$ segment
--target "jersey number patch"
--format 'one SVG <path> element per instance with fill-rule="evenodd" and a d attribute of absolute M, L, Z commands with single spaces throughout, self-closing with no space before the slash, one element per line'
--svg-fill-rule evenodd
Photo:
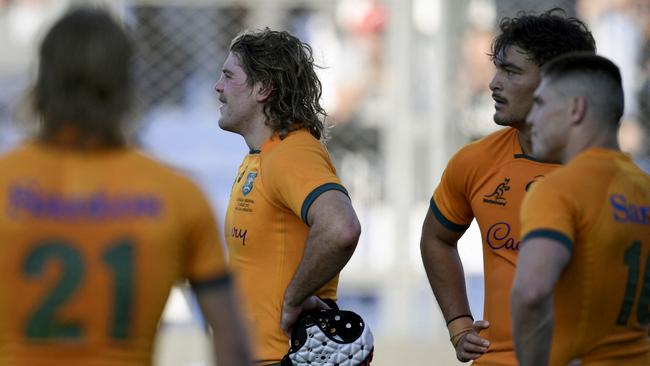
<path fill-rule="evenodd" d="M 68 242 L 60 240 L 45 240 L 38 243 L 36 247 L 28 254 L 23 264 L 23 270 L 26 276 L 31 279 L 40 279 L 49 263 L 55 261 L 60 263 L 62 270 L 61 277 L 42 302 L 28 319 L 25 329 L 25 333 L 28 338 L 46 339 L 51 338 L 79 338 L 83 336 L 83 328 L 81 323 L 72 321 L 63 322 L 56 319 L 56 313 L 58 308 L 66 304 L 75 293 L 82 282 L 86 271 L 86 265 L 79 250 Z M 121 239 L 110 243 L 102 253 L 102 261 L 105 266 L 113 275 L 113 310 L 110 333 L 110 337 L 117 339 L 127 339 L 133 291 L 134 266 L 133 261 L 134 253 L 133 243 L 127 239 Z"/>
<path fill-rule="evenodd" d="M 626 250 L 624 256 L 624 263 L 629 267 L 626 290 L 617 320 L 617 324 L 623 326 L 627 324 L 636 295 L 637 284 L 640 279 L 641 272 L 641 241 L 635 241 Z M 636 317 L 639 324 L 644 325 L 649 324 L 650 310 L 648 307 L 650 303 L 650 253 L 645 264 L 645 269 L 643 273 L 641 292 L 638 304 Z"/>

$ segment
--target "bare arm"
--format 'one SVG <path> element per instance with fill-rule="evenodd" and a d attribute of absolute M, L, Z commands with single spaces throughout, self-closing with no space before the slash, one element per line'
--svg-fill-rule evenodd
<path fill-rule="evenodd" d="M 489 323 L 482 321 L 473 322 L 467 296 L 463 269 L 457 249 L 457 242 L 465 231 L 457 232 L 449 230 L 438 221 L 432 211 L 428 210 L 423 226 L 420 246 L 423 262 L 429 282 L 450 330 L 450 336 L 459 360 L 464 362 L 475 359 L 487 351 L 488 341 L 478 336 L 480 330 L 488 327 Z"/>
<path fill-rule="evenodd" d="M 290 283 L 285 291 L 281 322 L 282 329 L 287 333 L 303 309 L 308 310 L 315 307 L 324 307 L 321 303 L 316 304 L 317 300 L 311 297 L 340 271 L 348 261 L 355 250 L 361 230 L 359 222 L 353 209 L 349 198 L 341 192 L 336 190 L 331 190 L 323 193 L 312 204 L 307 215 L 307 221 L 310 226 L 302 259 Z"/>
<path fill-rule="evenodd" d="M 195 288 L 195 292 L 198 302 L 207 321 L 213 331 L 212 339 L 215 356 L 219 366 L 230 366 L 253 365 L 250 344 L 245 329 L 244 323 L 239 314 L 235 293 L 229 279 L 223 282 L 209 287 Z"/>
<path fill-rule="evenodd" d="M 513 333 L 517 358 L 521 366 L 548 365 L 553 329 L 554 318 L 552 292 L 561 273 L 569 262 L 571 255 L 569 249 L 556 240 L 539 237 L 524 241 L 518 259 L 517 269 L 511 297 L 511 307 L 513 322 Z"/>

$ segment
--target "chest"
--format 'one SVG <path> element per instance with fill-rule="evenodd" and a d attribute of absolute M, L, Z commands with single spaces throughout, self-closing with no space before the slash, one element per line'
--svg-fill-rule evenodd
<path fill-rule="evenodd" d="M 250 155 L 245 158 L 239 169 L 232 186 L 229 203 L 225 220 L 225 235 L 231 251 L 256 250 L 267 247 L 270 242 L 282 241 L 297 231 L 304 231 L 300 218 L 295 215 L 276 198 L 272 189 L 265 184 L 265 178 L 259 155 Z"/>
<path fill-rule="evenodd" d="M 518 250 L 519 246 L 520 226 L 520 210 L 521 204 L 526 194 L 534 184 L 541 180 L 556 167 L 552 165 L 542 164 L 525 159 L 513 159 L 513 160 L 496 168 L 482 177 L 471 192 L 470 199 L 472 210 L 479 225 L 484 242 L 491 250 Z"/>

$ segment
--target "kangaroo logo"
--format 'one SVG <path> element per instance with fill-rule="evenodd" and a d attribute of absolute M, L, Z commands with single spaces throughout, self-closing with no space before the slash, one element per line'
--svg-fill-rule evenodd
<path fill-rule="evenodd" d="M 244 196 L 248 195 L 252 190 L 254 181 L 257 175 L 257 173 L 256 172 L 252 172 L 247 175 L 244 185 L 242 187 L 242 192 Z"/>
<path fill-rule="evenodd" d="M 484 195 L 483 201 L 486 203 L 497 204 L 497 205 L 506 206 L 507 202 L 506 198 L 503 197 L 506 191 L 510 191 L 510 187 L 508 184 L 511 178 L 505 178 L 503 182 L 499 183 L 495 189 L 492 193 L 488 195 Z"/>

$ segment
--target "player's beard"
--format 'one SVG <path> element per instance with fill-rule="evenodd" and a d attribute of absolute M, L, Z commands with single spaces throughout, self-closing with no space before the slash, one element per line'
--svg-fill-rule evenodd
<path fill-rule="evenodd" d="M 523 128 L 525 125 L 525 120 L 528 113 L 516 113 L 519 111 L 495 111 L 494 116 L 493 114 L 493 119 L 496 124 L 500 126 L 505 126 L 517 128 Z"/>
<path fill-rule="evenodd" d="M 524 118 L 517 118 L 511 115 L 501 115 L 497 113 L 495 113 L 493 117 L 494 122 L 498 125 L 501 126 L 506 126 L 513 127 L 518 126 L 522 124 L 524 120 Z"/>

